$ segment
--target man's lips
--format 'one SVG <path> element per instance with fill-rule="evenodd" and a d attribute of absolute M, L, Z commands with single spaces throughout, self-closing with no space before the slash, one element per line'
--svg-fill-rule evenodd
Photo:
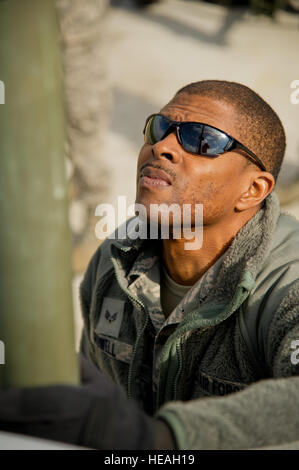
<path fill-rule="evenodd" d="M 141 172 L 140 179 L 142 183 L 146 185 L 157 186 L 168 186 L 172 184 L 172 182 L 170 176 L 164 171 L 163 170 L 148 166 Z"/>

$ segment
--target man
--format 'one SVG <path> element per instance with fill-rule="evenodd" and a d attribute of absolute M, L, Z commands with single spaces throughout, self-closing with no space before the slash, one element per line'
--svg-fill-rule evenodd
<path fill-rule="evenodd" d="M 145 206 L 148 215 L 153 204 L 203 205 L 203 241 L 201 249 L 185 250 L 185 238 L 156 240 L 109 239 L 102 244 L 92 259 L 81 287 L 82 305 L 85 324 L 82 340 L 82 352 L 105 373 L 126 390 L 129 398 L 134 398 L 149 415 L 154 415 L 167 423 L 179 448 L 201 448 L 204 406 L 201 397 L 229 395 L 263 378 L 287 377 L 298 374 L 299 368 L 291 360 L 294 344 L 299 338 L 299 223 L 292 217 L 280 214 L 278 199 L 273 191 L 285 151 L 285 134 L 279 118 L 265 101 L 250 89 L 238 83 L 211 80 L 195 83 L 182 88 L 161 111 L 148 119 L 145 128 L 145 143 L 140 152 L 137 167 L 137 203 Z M 240 396 L 248 397 L 246 414 L 241 413 L 246 427 L 246 416 L 251 416 L 257 402 L 269 399 L 264 393 L 278 393 L 274 382 Z M 240 398 L 232 395 L 223 399 L 224 421 L 235 414 L 234 405 Z M 212 420 L 213 413 L 220 401 L 216 401 L 208 419 Z M 260 443 L 268 443 L 267 438 L 260 437 Z M 263 415 L 260 409 L 258 420 L 262 423 Z"/>
<path fill-rule="evenodd" d="M 195 83 L 181 89 L 159 113 L 148 118 L 144 129 L 145 141 L 138 158 L 136 204 L 146 209 L 146 223 L 150 227 L 156 214 L 150 211 L 156 204 L 183 208 L 191 203 L 191 223 L 195 234 L 199 224 L 196 220 L 196 203 L 203 206 L 202 246 L 186 250 L 186 237 L 176 238 L 174 234 L 178 223 L 174 214 L 169 219 L 170 237 L 155 239 L 129 236 L 125 239 L 107 239 L 93 256 L 81 286 L 81 298 L 84 323 L 81 346 L 85 371 L 82 387 L 49 387 L 21 392 L 3 392 L 0 413 L 0 428 L 105 449 L 234 449 L 284 446 L 299 440 L 297 408 L 299 360 L 296 353 L 299 337 L 299 224 L 294 218 L 280 213 L 278 200 L 273 190 L 285 151 L 285 135 L 281 122 L 269 105 L 250 89 L 237 83 L 213 80 Z M 159 235 L 163 232 L 165 222 L 158 212 Z M 26 408 L 19 407 L 19 417 L 13 404 L 18 401 Z M 45 425 L 45 413 L 54 425 Z"/>

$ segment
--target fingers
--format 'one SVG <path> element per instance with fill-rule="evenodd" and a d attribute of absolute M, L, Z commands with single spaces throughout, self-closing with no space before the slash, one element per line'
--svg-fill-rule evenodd
<path fill-rule="evenodd" d="M 88 359 L 80 352 L 79 359 L 80 363 L 81 381 L 82 385 L 86 386 L 91 388 L 98 393 L 99 396 L 104 397 L 115 397 L 124 393 L 123 389 L 118 385 L 113 382 L 111 378 L 101 371 L 92 361 Z"/>

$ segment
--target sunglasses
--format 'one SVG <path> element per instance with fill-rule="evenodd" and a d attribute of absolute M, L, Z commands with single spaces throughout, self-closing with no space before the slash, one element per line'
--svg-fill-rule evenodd
<path fill-rule="evenodd" d="M 145 144 L 153 145 L 162 140 L 174 131 L 180 144 L 185 151 L 198 155 L 215 158 L 224 153 L 236 149 L 241 149 L 247 153 L 263 171 L 267 171 L 260 159 L 246 147 L 228 134 L 212 126 L 197 122 L 181 122 L 173 121 L 163 115 L 157 114 L 152 114 L 147 118 L 143 132 Z"/>

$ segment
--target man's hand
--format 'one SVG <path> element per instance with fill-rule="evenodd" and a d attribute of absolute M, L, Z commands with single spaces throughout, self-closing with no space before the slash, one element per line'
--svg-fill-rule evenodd
<path fill-rule="evenodd" d="M 81 381 L 81 386 L 67 386 L 63 385 L 18 389 L 14 388 L 0 390 L 0 429 L 74 444 L 104 450 L 129 449 L 133 450 L 158 448 L 159 440 L 163 449 L 169 443 L 168 449 L 173 448 L 173 443 L 165 430 L 165 425 L 149 417 L 139 409 L 135 402 L 127 399 L 122 388 L 115 384 L 89 361 L 81 355 L 80 359 Z"/>

